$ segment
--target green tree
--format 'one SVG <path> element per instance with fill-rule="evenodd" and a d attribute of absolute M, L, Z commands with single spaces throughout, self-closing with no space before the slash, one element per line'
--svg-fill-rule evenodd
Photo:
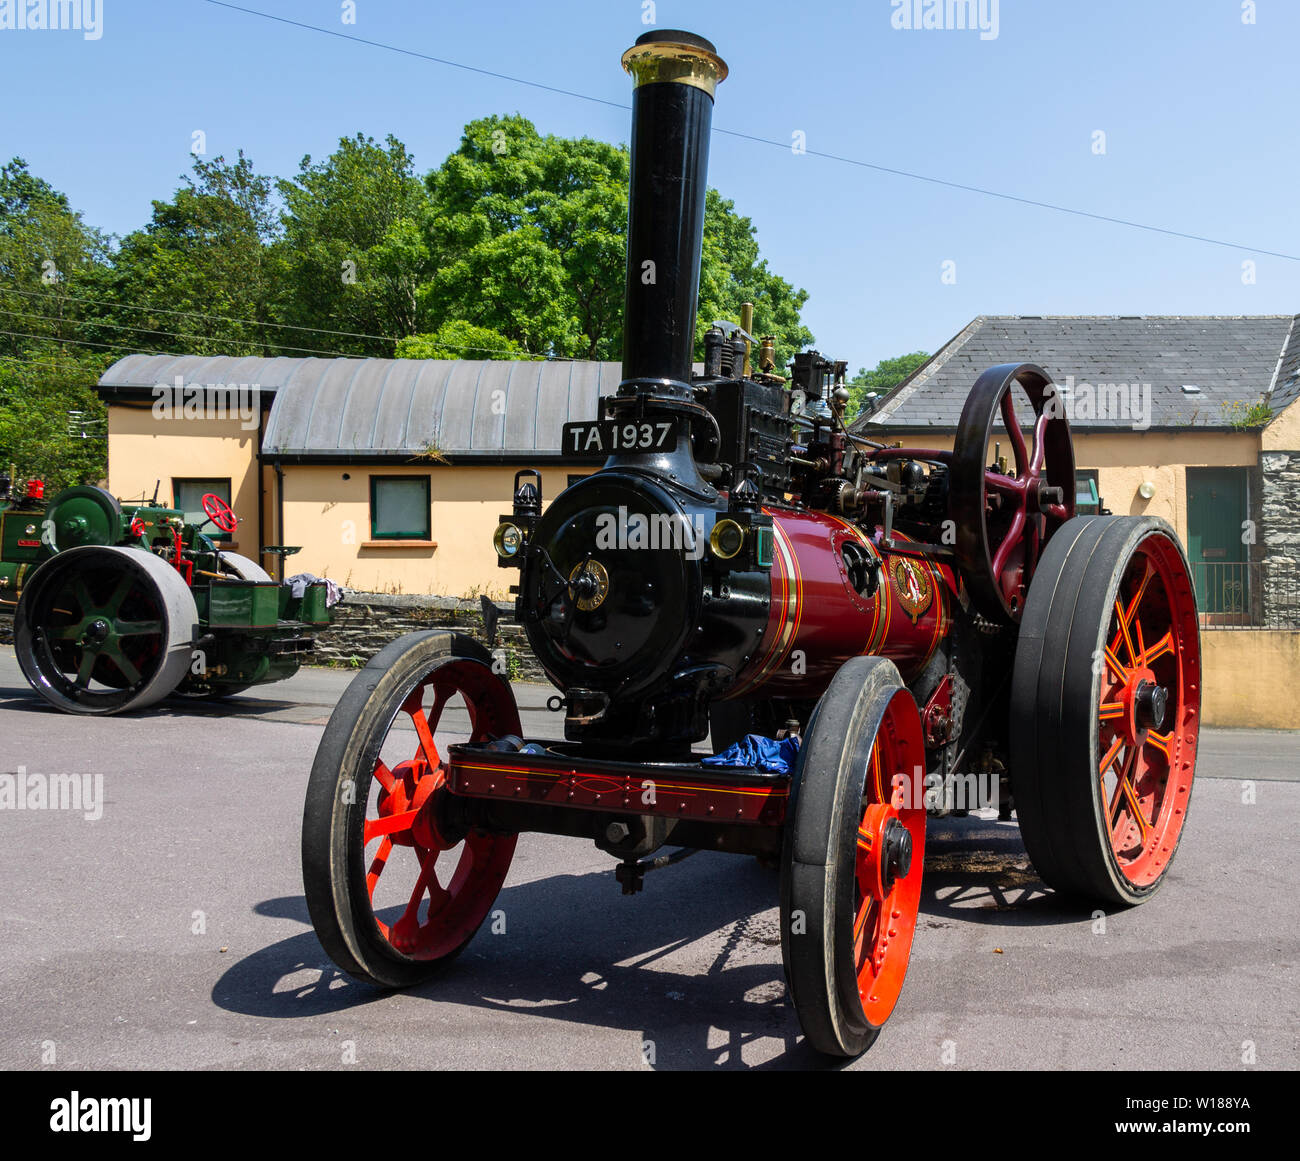
<path fill-rule="evenodd" d="M 395 339 L 436 328 L 420 328 L 419 288 L 434 276 L 435 268 L 428 245 L 429 199 L 422 182 L 414 176 L 413 162 L 404 145 L 390 134 L 382 145 L 359 133 L 353 138 L 342 138 L 336 151 L 319 164 L 304 156 L 296 179 L 278 183 L 285 203 L 283 255 L 286 274 L 285 321 L 302 326 L 372 335 L 380 338 L 356 338 L 299 332 L 298 345 L 363 355 L 392 356 Z"/>
<path fill-rule="evenodd" d="M 511 340 L 494 330 L 458 320 L 443 324 L 435 333 L 414 335 L 397 341 L 395 354 L 397 358 L 450 360 L 461 359 L 479 360 L 484 359 L 524 359 L 530 356 Z"/>
<path fill-rule="evenodd" d="M 540 135 L 529 120 L 516 115 L 478 119 L 466 126 L 459 149 L 425 179 L 434 208 L 431 220 L 431 248 L 439 255 L 441 268 L 421 294 L 422 313 L 430 327 L 454 317 L 487 326 L 533 352 L 591 358 L 613 358 L 621 347 L 621 307 L 626 226 L 627 151 L 587 138 L 573 140 Z"/>
<path fill-rule="evenodd" d="M 70 352 L 94 349 L 74 345 L 80 337 L 81 307 L 68 296 L 81 296 L 108 258 L 108 238 L 83 223 L 80 215 L 72 209 L 66 196 L 32 173 L 23 159 L 16 157 L 0 169 L 0 333 L 0 355 L 19 357 L 36 348 L 49 351 L 51 342 L 65 345 Z"/>
<path fill-rule="evenodd" d="M 24 361 L 0 357 L 0 464 L 15 464 L 19 478 L 42 478 L 48 495 L 75 484 L 97 482 L 105 476 L 105 410 L 93 387 L 104 364 L 112 357 L 70 354 L 55 343 L 29 350 Z"/>
<path fill-rule="evenodd" d="M 540 135 L 529 120 L 516 116 L 484 118 L 467 124 L 460 148 L 425 179 L 433 204 L 429 249 L 440 257 L 441 270 L 421 293 L 425 329 L 434 330 L 447 319 L 462 319 L 493 329 L 533 352 L 613 361 L 621 358 L 629 167 L 628 149 L 584 138 L 575 140 Z M 772 272 L 760 254 L 752 221 L 736 214 L 734 204 L 710 188 L 707 197 L 697 341 L 713 319 L 738 319 L 742 302 L 755 303 L 755 335 L 775 334 L 780 365 L 813 339 L 798 317 L 808 295 Z"/>
<path fill-rule="evenodd" d="M 282 267 L 275 245 L 281 235 L 272 178 L 258 174 L 241 150 L 235 163 L 198 158 L 171 201 L 154 201 L 151 222 L 123 239 L 109 272 L 100 279 L 100 298 L 122 305 L 98 309 L 85 330 L 100 342 L 126 345 L 127 349 L 177 351 L 189 354 L 234 355 L 275 353 L 280 342 L 295 344 L 281 332 L 257 324 L 275 319 L 282 288 Z"/>
<path fill-rule="evenodd" d="M 850 420 L 857 416 L 867 396 L 874 393 L 878 404 L 884 396 L 930 358 L 926 352 L 918 351 L 896 357 L 883 359 L 872 369 L 860 368 L 857 374 L 849 380 L 850 399 L 845 412 Z"/>
<path fill-rule="evenodd" d="M 84 223 L 65 195 L 31 173 L 23 159 L 15 158 L 0 168 L 0 333 L 0 372 L 0 464 L 14 464 L 22 477 L 41 477 L 52 492 L 74 483 L 99 480 L 105 472 L 104 409 L 92 386 L 113 355 L 84 344 L 82 299 L 108 258 L 108 238 Z"/>

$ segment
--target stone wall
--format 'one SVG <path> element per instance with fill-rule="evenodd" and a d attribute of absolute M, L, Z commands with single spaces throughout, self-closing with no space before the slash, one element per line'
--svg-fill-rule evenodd
<path fill-rule="evenodd" d="M 311 664 L 349 664 L 359 667 L 392 640 L 411 632 L 433 629 L 445 629 L 466 634 L 487 645 L 480 601 L 428 596 L 398 595 L 350 592 L 345 601 L 331 610 L 333 622 L 329 628 L 317 635 Z M 515 680 L 546 681 L 545 676 L 528 649 L 523 629 L 505 618 L 513 616 L 513 604 L 497 602 L 502 618 L 498 625 L 498 648 L 503 650 L 508 673 Z"/>
<path fill-rule="evenodd" d="M 1300 485 L 1300 451 L 1264 451 L 1259 458 L 1261 487 L 1259 556 L 1264 563 L 1264 623 L 1300 627 Z"/>

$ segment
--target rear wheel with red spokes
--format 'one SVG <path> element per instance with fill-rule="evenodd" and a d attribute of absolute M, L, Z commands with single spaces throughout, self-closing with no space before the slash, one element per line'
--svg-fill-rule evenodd
<path fill-rule="evenodd" d="M 390 644 L 358 674 L 336 707 L 317 751 L 304 810 L 302 853 L 306 899 L 316 933 L 333 960 L 349 974 L 384 987 L 406 987 L 427 978 L 462 950 L 491 911 L 512 860 L 517 836 L 465 830 L 450 816 L 443 755 L 447 741 L 483 741 L 520 731 L 519 716 L 509 684 L 491 670 L 489 654 L 469 638 L 437 632 L 413 634 Z"/>
<path fill-rule="evenodd" d="M 784 853 L 781 898 L 784 966 L 796 1012 L 809 1043 L 824 1054 L 855 1056 L 871 1046 L 896 1005 L 905 979 L 919 909 L 926 821 L 923 799 L 924 748 L 918 712 L 893 663 L 878 657 L 857 657 L 842 665 L 810 720 L 793 786 Z"/>
<path fill-rule="evenodd" d="M 1199 729 L 1201 685 L 1199 635 L 1194 591 L 1186 559 L 1171 528 L 1157 519 L 1116 517 L 1072 520 L 1044 558 L 1020 628 L 1012 700 L 1012 777 L 1017 812 L 1028 851 L 1043 878 L 1059 890 L 1102 902 L 1134 904 L 1149 898 L 1167 874 L 1183 830 L 1191 794 Z"/>

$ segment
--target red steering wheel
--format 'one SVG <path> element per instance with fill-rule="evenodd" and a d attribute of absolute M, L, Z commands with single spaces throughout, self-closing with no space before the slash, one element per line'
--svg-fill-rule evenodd
<path fill-rule="evenodd" d="M 222 531 L 228 533 L 233 533 L 237 530 L 238 519 L 228 504 L 220 497 L 215 494 L 205 494 L 200 501 L 204 511 L 214 524 Z"/>

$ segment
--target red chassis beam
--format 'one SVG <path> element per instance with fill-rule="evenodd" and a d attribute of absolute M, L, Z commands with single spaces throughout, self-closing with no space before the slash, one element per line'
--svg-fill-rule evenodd
<path fill-rule="evenodd" d="M 578 810 L 718 823 L 778 827 L 784 822 L 789 790 L 789 776 L 748 769 L 712 768 L 696 764 L 647 763 L 487 750 L 465 744 L 448 747 L 447 789 L 456 797 L 498 799 Z"/>

